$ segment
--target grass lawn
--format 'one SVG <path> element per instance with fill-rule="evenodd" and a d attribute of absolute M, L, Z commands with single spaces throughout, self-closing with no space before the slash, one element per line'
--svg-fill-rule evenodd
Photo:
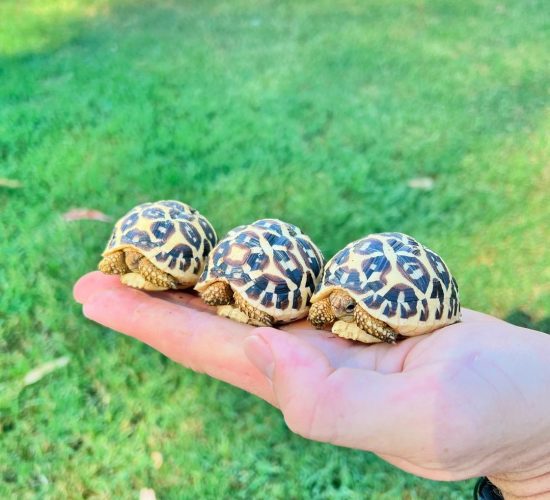
<path fill-rule="evenodd" d="M 117 218 L 136 203 L 166 198 L 185 200 L 207 215 L 220 234 L 238 224 L 266 216 L 284 218 L 308 231 L 328 257 L 351 240 L 374 231 L 397 230 L 410 233 L 444 256 L 459 282 L 463 305 L 541 329 L 550 329 L 548 204 L 550 143 L 548 28 L 550 4 L 543 0 L 435 0 L 251 1 L 4 0 L 0 5 L 0 177 L 20 180 L 22 188 L 0 188 L 0 498 L 137 498 L 140 488 L 154 488 L 158 498 L 346 498 L 415 499 L 470 498 L 473 482 L 435 483 L 403 473 L 370 454 L 310 442 L 289 433 L 279 413 L 250 395 L 177 366 L 145 346 L 85 321 L 71 296 L 72 283 L 83 273 L 94 268 L 112 227 L 97 221 L 66 222 L 59 216 L 72 207 L 90 207 Z M 21 381 L 28 371 L 61 355 L 70 357 L 69 364 L 26 388 Z M 433 179 L 433 190 L 413 189 L 408 181 L 421 177 Z M 161 468 L 150 456 L 156 451 L 164 456 Z"/>

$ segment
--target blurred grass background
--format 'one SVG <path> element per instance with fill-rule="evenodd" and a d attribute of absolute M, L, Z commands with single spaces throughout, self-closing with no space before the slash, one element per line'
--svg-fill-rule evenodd
<path fill-rule="evenodd" d="M 254 1 L 4 0 L 0 5 L 0 177 L 20 180 L 20 189 L 0 188 L 0 442 L 0 497 L 5 498 L 137 498 L 140 488 L 153 488 L 159 498 L 469 498 L 473 482 L 436 483 L 405 474 L 369 454 L 306 441 L 288 432 L 278 412 L 243 392 L 176 366 L 145 346 L 85 321 L 70 294 L 73 281 L 95 266 L 112 227 L 96 221 L 65 222 L 60 215 L 73 207 L 90 207 L 117 217 L 139 202 L 170 198 L 187 201 L 209 217 L 220 235 L 237 224 L 272 215 L 297 224 L 313 237 L 328 257 L 351 240 L 373 231 L 396 230 L 410 233 L 443 255 L 458 280 L 464 305 L 548 332 L 550 319 L 548 234 L 550 173 L 548 24 L 550 4 L 542 0 L 471 0 L 456 2 L 437 0 Z M 70 364 L 26 388 L 21 381 L 28 371 L 59 356 L 69 356 Z M 430 189 L 411 189 L 410 180 L 428 177 Z M 165 463 L 159 468 L 152 455 L 161 452 Z"/>

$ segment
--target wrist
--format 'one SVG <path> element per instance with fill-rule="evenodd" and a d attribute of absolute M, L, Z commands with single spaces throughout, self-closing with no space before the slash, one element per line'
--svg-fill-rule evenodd
<path fill-rule="evenodd" d="M 550 465 L 546 472 L 542 473 L 537 473 L 532 475 L 516 474 L 504 474 L 487 477 L 491 482 L 500 489 L 503 495 L 506 500 L 524 499 L 535 500 L 550 498 Z"/>

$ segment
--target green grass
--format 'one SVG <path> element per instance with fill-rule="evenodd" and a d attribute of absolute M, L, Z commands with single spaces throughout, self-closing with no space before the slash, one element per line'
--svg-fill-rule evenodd
<path fill-rule="evenodd" d="M 180 368 L 144 346 L 85 321 L 70 295 L 73 281 L 95 266 L 110 231 L 109 225 L 91 221 L 63 222 L 59 215 L 72 207 L 92 207 L 117 217 L 139 202 L 176 197 L 193 205 L 210 218 L 220 234 L 238 224 L 270 215 L 301 225 L 329 257 L 349 241 L 372 231 L 399 230 L 412 234 L 443 255 L 459 281 L 463 305 L 541 329 L 550 328 L 548 225 L 550 206 L 544 198 L 550 186 L 548 88 L 548 2 L 541 0 L 396 1 L 162 1 L 5 0 L 0 8 L 0 176 L 21 180 L 22 189 L 0 188 L 0 433 L 0 496 L 24 498 L 136 498 L 141 487 L 153 487 L 160 498 L 469 498 L 473 482 L 435 483 L 405 474 L 367 453 L 308 442 L 288 432 L 278 412 L 241 391 Z M 30 369 L 65 354 L 70 364 L 24 389 L 21 380 Z M 423 175 L 436 179 L 432 191 L 410 190 L 406 181 Z M 163 453 L 164 465 L 155 470 L 150 455 L 154 450 Z"/>

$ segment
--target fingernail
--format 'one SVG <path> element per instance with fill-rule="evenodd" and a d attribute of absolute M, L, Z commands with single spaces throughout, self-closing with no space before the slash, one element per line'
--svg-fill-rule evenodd
<path fill-rule="evenodd" d="M 249 359 L 267 378 L 272 379 L 275 365 L 275 361 L 270 346 L 262 338 L 256 335 L 247 338 L 245 351 Z"/>

